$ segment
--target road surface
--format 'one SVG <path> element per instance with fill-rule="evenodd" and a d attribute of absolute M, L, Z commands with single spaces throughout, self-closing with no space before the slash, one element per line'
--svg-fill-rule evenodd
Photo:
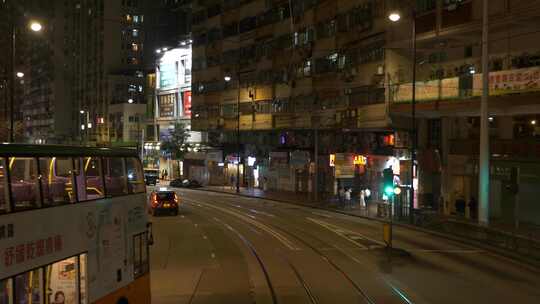
<path fill-rule="evenodd" d="M 394 227 L 393 246 L 398 249 L 389 254 L 382 240 L 382 226 L 379 222 L 293 205 L 216 193 L 188 190 L 178 190 L 182 200 L 180 216 L 152 217 L 155 244 L 151 247 L 151 279 L 153 304 L 194 303 L 200 304 L 215 303 L 409 303 L 540 303 L 540 272 L 482 250 L 420 232 Z"/>

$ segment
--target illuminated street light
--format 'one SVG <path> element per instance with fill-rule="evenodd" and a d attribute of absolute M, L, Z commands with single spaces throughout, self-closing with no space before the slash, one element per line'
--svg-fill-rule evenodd
<path fill-rule="evenodd" d="M 536 120 L 532 120 L 531 123 L 532 125 L 536 125 Z"/>
<path fill-rule="evenodd" d="M 231 80 L 231 76 L 228 76 L 228 75 L 224 77 L 224 79 L 226 82 L 230 82 Z"/>
<path fill-rule="evenodd" d="M 129 104 L 131 104 L 135 101 L 131 98 L 129 98 L 128 101 Z"/>
<path fill-rule="evenodd" d="M 37 32 L 41 31 L 43 27 L 42 26 L 39 22 L 35 21 L 34 21 L 30 23 L 30 29 L 35 32 Z"/>
<path fill-rule="evenodd" d="M 158 54 L 160 54 L 161 53 L 161 49 L 157 49 L 156 52 Z"/>
<path fill-rule="evenodd" d="M 22 72 L 17 72 L 16 75 L 18 78 L 23 78 L 25 74 Z"/>
<path fill-rule="evenodd" d="M 399 21 L 401 18 L 400 14 L 396 12 L 390 13 L 388 17 L 390 21 L 395 22 Z"/>
<path fill-rule="evenodd" d="M 84 110 L 80 110 L 80 114 L 84 114 L 86 112 Z"/>

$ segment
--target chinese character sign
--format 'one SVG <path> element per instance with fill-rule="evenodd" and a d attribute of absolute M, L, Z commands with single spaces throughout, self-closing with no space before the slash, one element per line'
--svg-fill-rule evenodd
<path fill-rule="evenodd" d="M 8 247 L 3 249 L 2 258 L 3 265 L 7 268 L 16 264 L 23 264 L 25 261 L 28 262 L 38 258 L 60 252 L 63 250 L 63 238 L 59 234 L 53 237 L 49 237 L 32 241 L 26 243 Z"/>

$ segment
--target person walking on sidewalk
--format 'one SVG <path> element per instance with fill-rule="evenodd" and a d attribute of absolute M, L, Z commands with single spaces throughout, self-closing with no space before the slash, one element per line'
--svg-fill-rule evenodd
<path fill-rule="evenodd" d="M 345 202 L 345 207 L 351 207 L 351 195 L 352 191 L 351 188 L 347 188 L 344 192 Z"/>
<path fill-rule="evenodd" d="M 234 189 L 235 187 L 235 182 L 236 180 L 235 175 L 231 175 L 230 178 L 230 183 L 231 189 Z"/>
<path fill-rule="evenodd" d="M 338 192 L 338 197 L 339 205 L 342 206 L 344 205 L 344 200 L 345 192 L 343 187 L 339 187 Z"/>
<path fill-rule="evenodd" d="M 366 191 L 362 190 L 360 192 L 359 198 L 360 208 L 363 210 L 365 210 L 366 206 L 365 196 L 365 192 Z"/>

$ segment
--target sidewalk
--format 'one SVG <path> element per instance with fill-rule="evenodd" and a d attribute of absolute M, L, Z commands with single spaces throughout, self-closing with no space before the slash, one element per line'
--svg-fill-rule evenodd
<path fill-rule="evenodd" d="M 417 229 L 449 238 L 488 247 L 500 253 L 537 266 L 540 265 L 540 231 L 538 227 L 522 225 L 519 230 L 499 223 L 493 223 L 488 227 L 481 226 L 473 221 L 452 216 L 444 216 L 434 213 L 418 213 L 414 218 L 414 224 L 410 224 L 409 218 L 394 219 L 395 224 L 412 229 Z M 251 189 L 241 188 L 239 195 L 270 200 L 316 208 L 379 221 L 387 221 L 389 218 L 377 216 L 378 204 L 370 203 L 366 209 L 359 208 L 357 203 L 350 207 L 343 208 L 335 198 L 315 202 L 306 194 L 282 191 L 264 191 L 260 189 Z M 236 189 L 229 186 L 207 186 L 197 190 L 236 194 Z"/>

